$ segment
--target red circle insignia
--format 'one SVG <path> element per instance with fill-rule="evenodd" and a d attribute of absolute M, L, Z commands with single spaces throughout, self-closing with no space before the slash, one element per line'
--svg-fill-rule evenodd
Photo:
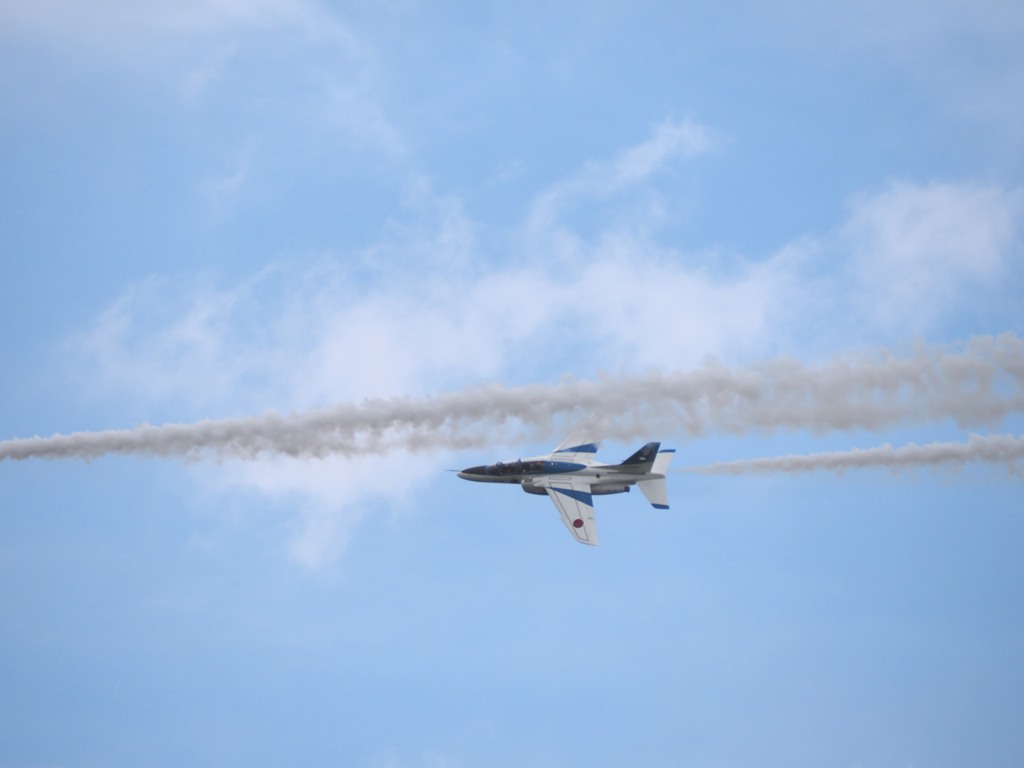
<path fill-rule="evenodd" d="M 583 527 L 584 523 L 585 522 L 581 519 L 577 519 L 573 521 L 573 526 L 578 529 L 579 528 Z"/>

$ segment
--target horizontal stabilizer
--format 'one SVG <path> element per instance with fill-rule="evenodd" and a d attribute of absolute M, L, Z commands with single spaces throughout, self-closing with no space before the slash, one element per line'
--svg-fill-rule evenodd
<path fill-rule="evenodd" d="M 669 509 L 666 483 L 664 478 L 638 481 L 637 485 L 648 500 L 655 508 L 662 509 Z"/>
<path fill-rule="evenodd" d="M 636 483 L 653 507 L 660 509 L 668 509 L 669 507 L 665 475 L 675 453 L 674 449 L 667 449 L 658 453 L 653 462 L 651 473 L 652 479 L 642 480 Z"/>

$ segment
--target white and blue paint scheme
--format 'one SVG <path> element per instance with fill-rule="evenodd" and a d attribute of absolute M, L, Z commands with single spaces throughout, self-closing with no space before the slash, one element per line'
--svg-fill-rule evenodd
<path fill-rule="evenodd" d="M 599 463 L 596 458 L 599 442 L 577 444 L 571 438 L 546 456 L 467 468 L 457 473 L 460 478 L 479 482 L 517 484 L 527 493 L 549 496 L 557 507 L 567 528 L 576 540 L 584 544 L 597 546 L 598 539 L 594 517 L 593 496 L 628 492 L 636 484 L 651 504 L 658 509 L 669 509 L 665 474 L 674 454 L 674 449 L 661 449 L 659 442 L 649 442 L 618 465 Z"/>

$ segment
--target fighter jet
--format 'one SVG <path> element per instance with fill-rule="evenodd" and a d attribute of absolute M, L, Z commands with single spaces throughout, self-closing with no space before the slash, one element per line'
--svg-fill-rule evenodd
<path fill-rule="evenodd" d="M 526 493 L 549 496 L 559 511 L 565 525 L 575 539 L 584 544 L 597 546 L 598 539 L 594 517 L 593 496 L 629 492 L 633 484 L 637 485 L 650 503 L 657 509 L 669 509 L 665 474 L 674 454 L 674 449 L 661 449 L 659 442 L 649 442 L 620 464 L 604 464 L 595 460 L 599 442 L 575 444 L 571 437 L 549 455 L 467 468 L 457 473 L 460 478 L 478 482 L 518 484 Z"/>

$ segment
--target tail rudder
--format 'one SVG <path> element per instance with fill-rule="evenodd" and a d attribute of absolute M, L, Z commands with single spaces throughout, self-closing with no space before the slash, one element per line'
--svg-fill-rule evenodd
<path fill-rule="evenodd" d="M 666 475 L 669 466 L 675 454 L 675 449 L 665 449 L 659 451 L 654 460 L 651 472 L 654 474 Z"/>

